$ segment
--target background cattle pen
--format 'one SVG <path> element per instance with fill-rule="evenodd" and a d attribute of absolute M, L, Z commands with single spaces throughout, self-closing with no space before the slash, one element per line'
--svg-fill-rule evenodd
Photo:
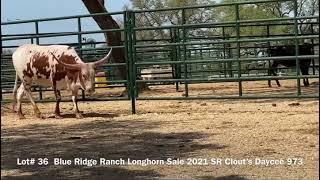
<path fill-rule="evenodd" d="M 172 8 L 149 10 L 129 10 L 118 12 L 52 18 L 5 22 L 1 23 L 2 32 L 1 39 L 2 44 L 1 67 L 1 103 L 10 102 L 15 73 L 12 64 L 11 55 L 15 48 L 26 43 L 33 43 L 43 45 L 47 45 L 54 40 L 55 44 L 65 44 L 75 47 L 81 57 L 87 62 L 96 60 L 106 54 L 108 49 L 102 39 L 94 40 L 85 37 L 94 34 L 102 34 L 108 32 L 121 32 L 123 36 L 123 45 L 112 47 L 125 49 L 125 63 L 107 63 L 101 70 L 107 75 L 107 82 L 95 82 L 108 85 L 100 86 L 96 96 L 87 98 L 82 91 L 82 101 L 132 100 L 132 113 L 136 112 L 136 101 L 143 100 L 172 100 L 195 99 L 253 99 L 286 98 L 319 98 L 319 16 L 297 16 L 297 2 L 293 0 L 269 1 L 262 1 L 242 2 L 201 6 Z M 262 4 L 276 3 L 291 2 L 295 9 L 290 17 L 274 18 L 267 18 L 243 17 L 241 13 L 244 7 Z M 208 10 L 217 11 L 222 8 L 229 8 L 234 14 L 230 21 L 225 22 L 217 20 L 199 23 L 187 18 L 190 13 L 197 10 L 208 11 Z M 121 19 L 123 25 L 120 29 L 96 30 L 86 30 L 84 25 L 86 21 L 92 21 L 92 16 L 103 16 L 112 15 Z M 177 15 L 175 19 L 160 26 L 150 26 L 136 21 L 145 14 L 159 14 L 163 12 L 171 12 Z M 295 45 L 295 53 L 290 56 L 269 57 L 267 52 L 268 48 L 289 44 Z M 49 23 L 68 23 L 75 26 L 75 30 L 68 32 L 49 32 L 43 29 Z M 269 71 L 271 63 L 276 60 L 296 60 L 296 67 L 278 67 L 278 76 L 272 76 Z M 50 102 L 54 100 L 48 91 L 52 90 L 41 87 L 34 87 L 33 91 L 39 93 L 38 102 Z M 300 75 L 299 62 L 307 59 L 311 59 L 309 75 Z M 306 42 L 313 46 L 313 54 L 299 55 L 298 46 Z M 29 31 L 16 34 L 9 33 L 11 28 L 28 27 Z M 121 66 L 126 68 L 127 73 L 125 78 L 118 75 L 117 70 Z M 300 81 L 304 78 L 309 78 L 310 86 L 304 87 Z M 274 79 L 278 79 L 285 84 L 280 88 L 275 87 Z M 141 94 L 141 86 L 148 86 L 148 93 Z M 128 96 L 119 97 L 124 88 L 128 90 Z M 260 29 L 255 33 L 243 33 L 249 29 Z M 301 25 L 309 28 L 307 32 L 300 32 Z M 144 37 L 150 34 L 160 34 L 150 39 Z M 281 34 L 277 33 L 278 28 L 288 29 Z M 271 80 L 274 87 L 268 88 L 267 80 Z M 165 96 L 161 95 L 162 91 L 172 92 Z M 198 88 L 203 88 L 202 92 L 192 92 Z M 222 86 L 227 90 L 219 91 Z"/>

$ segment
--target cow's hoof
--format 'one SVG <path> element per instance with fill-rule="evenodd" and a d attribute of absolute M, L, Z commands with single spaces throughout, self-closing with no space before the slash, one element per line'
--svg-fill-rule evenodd
<path fill-rule="evenodd" d="M 22 114 L 18 114 L 20 120 L 21 119 L 26 119 L 24 115 Z"/>
<path fill-rule="evenodd" d="M 40 113 L 38 114 L 37 112 L 36 117 L 40 119 L 45 119 L 45 117 L 41 114 Z"/>
<path fill-rule="evenodd" d="M 18 112 L 16 110 L 16 105 L 13 105 L 12 107 L 14 112 Z"/>
<path fill-rule="evenodd" d="M 82 114 L 78 113 L 77 115 L 76 113 L 76 118 L 81 119 L 83 119 L 84 118 Z"/>
<path fill-rule="evenodd" d="M 62 119 L 63 117 L 59 114 L 55 114 L 55 118 L 58 119 Z"/>

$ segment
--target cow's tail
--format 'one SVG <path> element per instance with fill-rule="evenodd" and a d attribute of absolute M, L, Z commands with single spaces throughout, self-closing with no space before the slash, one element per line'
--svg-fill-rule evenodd
<path fill-rule="evenodd" d="M 15 82 L 13 90 L 13 109 L 15 112 L 15 107 L 17 103 L 17 96 L 18 82 L 18 78 L 19 78 L 17 73 L 16 72 L 15 81 Z"/>

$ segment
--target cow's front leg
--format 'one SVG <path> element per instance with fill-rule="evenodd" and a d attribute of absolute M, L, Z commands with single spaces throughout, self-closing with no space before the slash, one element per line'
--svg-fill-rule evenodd
<path fill-rule="evenodd" d="M 60 109 L 59 105 L 61 100 L 61 95 L 60 90 L 56 90 L 56 88 L 54 91 L 56 99 L 55 115 L 55 118 L 59 119 L 63 118 L 62 117 L 60 113 Z"/>
<path fill-rule="evenodd" d="M 271 80 L 268 80 L 268 86 L 271 87 L 272 87 L 271 82 Z"/>
<path fill-rule="evenodd" d="M 300 67 L 301 71 L 301 74 L 304 75 L 309 75 L 309 71 L 308 73 L 309 69 L 309 66 L 305 66 L 301 65 Z M 309 86 L 310 85 L 308 79 L 309 78 L 303 78 L 303 82 L 305 87 Z"/>
<path fill-rule="evenodd" d="M 76 118 L 83 118 L 83 117 L 78 108 L 77 101 L 77 91 L 73 91 L 72 94 L 72 99 L 74 107 L 74 111 L 75 111 Z"/>

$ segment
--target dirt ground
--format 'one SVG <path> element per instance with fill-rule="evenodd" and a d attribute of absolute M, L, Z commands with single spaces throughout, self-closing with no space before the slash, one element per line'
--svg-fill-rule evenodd
<path fill-rule="evenodd" d="M 27 119 L 20 121 L 11 109 L 11 104 L 1 104 L 1 179 L 171 179 L 241 179 L 319 179 L 319 99 L 311 99 L 288 100 L 282 99 L 265 99 L 263 100 L 235 100 L 151 101 L 137 101 L 137 114 L 131 115 L 131 101 L 79 102 L 79 107 L 84 113 L 84 119 L 76 119 L 72 110 L 72 103 L 68 102 L 61 103 L 63 119 L 54 119 L 52 115 L 55 107 L 55 103 L 38 103 L 40 110 L 47 118 L 43 119 L 34 118 L 30 103 L 23 104 L 23 109 Z M 190 85 L 190 96 L 213 95 L 230 95 L 238 93 L 236 83 L 224 84 Z M 296 89 L 290 81 L 282 81 L 283 86 L 279 88 L 275 86 L 268 88 L 266 82 L 255 83 L 251 82 L 244 84 L 245 93 L 259 94 L 274 93 L 295 93 Z M 157 96 L 182 96 L 183 92 L 176 92 L 173 86 L 156 86 L 142 93 L 140 97 Z M 17 165 L 17 158 L 21 159 L 34 158 L 39 163 L 38 158 L 48 158 L 48 165 Z M 155 165 L 150 163 L 144 166 L 128 164 L 128 158 L 132 160 L 163 160 L 164 164 Z M 84 158 L 97 160 L 98 165 L 90 167 L 83 165 L 74 165 L 74 158 Z M 125 165 L 99 165 L 100 158 L 111 160 L 125 159 Z M 303 93 L 319 93 L 319 81 L 313 81 L 310 87 L 302 88 Z M 120 90 L 103 90 L 98 90 L 98 96 L 116 96 Z M 73 161 L 71 165 L 53 165 L 53 158 L 60 158 Z M 180 164 L 168 165 L 170 159 L 183 160 Z M 267 160 L 281 164 L 263 164 Z M 46 98 L 51 93 L 47 91 Z"/>

